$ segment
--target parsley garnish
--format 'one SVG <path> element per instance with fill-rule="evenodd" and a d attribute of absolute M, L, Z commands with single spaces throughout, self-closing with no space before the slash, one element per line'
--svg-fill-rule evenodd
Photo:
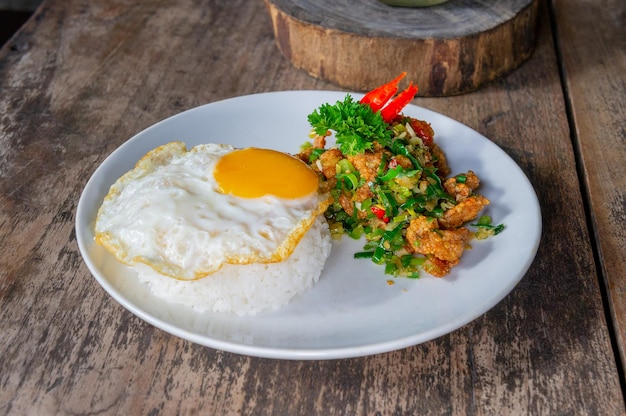
<path fill-rule="evenodd" d="M 374 113 L 369 106 L 356 101 L 348 94 L 343 102 L 337 101 L 334 105 L 324 104 L 308 116 L 308 121 L 318 135 L 324 135 L 330 130 L 334 131 L 337 145 L 344 155 L 352 156 L 362 153 L 366 150 L 370 150 L 374 141 L 378 141 L 383 146 L 391 145 L 392 132 L 382 118 L 380 112 Z"/>

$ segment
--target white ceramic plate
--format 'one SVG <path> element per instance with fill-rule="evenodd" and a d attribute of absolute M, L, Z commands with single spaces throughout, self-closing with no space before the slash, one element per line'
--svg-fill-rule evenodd
<path fill-rule="evenodd" d="M 170 304 L 153 296 L 147 288 L 135 280 L 132 273 L 94 242 L 93 223 L 98 209 L 110 186 L 149 150 L 173 140 L 183 140 L 189 147 L 206 142 L 229 143 L 237 147 L 253 146 L 270 148 L 295 153 L 311 131 L 306 116 L 323 103 L 343 100 L 345 93 L 322 91 L 292 91 L 251 95 L 208 104 L 171 117 L 139 133 L 114 151 L 97 169 L 87 184 L 78 204 L 76 230 L 79 247 L 85 262 L 98 282 L 115 300 L 140 318 L 169 333 L 205 346 L 246 355 L 285 359 L 331 359 L 362 356 L 390 351 L 418 344 L 451 332 L 486 312 L 507 295 L 524 275 L 534 259 L 541 235 L 541 213 L 536 195 L 526 176 L 511 158 L 492 142 L 468 127 L 437 113 L 411 105 L 405 109 L 405 114 L 429 121 L 436 132 L 436 140 L 445 151 L 454 174 L 473 169 L 482 180 L 480 192 L 492 201 L 484 212 L 492 216 L 494 222 L 506 224 L 506 230 L 494 238 L 475 242 L 452 273 L 443 279 L 425 275 L 415 280 L 396 278 L 391 286 L 386 282 L 392 278 L 368 260 L 354 260 L 352 254 L 362 248 L 361 243 L 346 238 L 335 244 L 317 285 L 282 309 L 249 317 L 217 313 L 198 313 L 190 309 Z"/>

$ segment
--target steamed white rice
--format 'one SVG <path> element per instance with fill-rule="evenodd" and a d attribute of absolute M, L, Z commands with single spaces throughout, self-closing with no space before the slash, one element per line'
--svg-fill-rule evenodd
<path fill-rule="evenodd" d="M 148 284 L 153 294 L 158 297 L 174 303 L 190 307 L 200 312 L 208 311 L 232 313 L 240 315 L 252 315 L 265 310 L 277 309 L 286 304 L 298 295 L 312 287 L 318 280 L 324 265 L 331 251 L 331 238 L 326 221 L 320 216 L 302 239 L 288 259 L 279 263 L 242 265 L 225 265 L 217 272 L 199 280 L 191 281 L 182 281 L 161 275 L 148 266 L 140 265 L 133 267 L 141 281 Z"/>

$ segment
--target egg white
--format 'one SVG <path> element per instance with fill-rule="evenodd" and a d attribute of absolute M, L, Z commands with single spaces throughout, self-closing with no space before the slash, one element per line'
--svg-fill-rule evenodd
<path fill-rule="evenodd" d="M 210 275 L 226 264 L 268 263 L 282 261 L 288 257 L 315 220 L 329 206 L 330 198 L 315 192 L 303 198 L 283 199 L 268 195 L 258 198 L 243 198 L 220 192 L 212 172 L 219 158 L 235 149 L 231 145 L 215 144 L 199 145 L 188 151 L 183 142 L 172 142 L 150 151 L 133 168 L 112 185 L 98 212 L 95 226 L 96 242 L 104 246 L 120 261 L 128 265 L 145 264 L 162 274 L 181 280 L 194 280 Z"/>

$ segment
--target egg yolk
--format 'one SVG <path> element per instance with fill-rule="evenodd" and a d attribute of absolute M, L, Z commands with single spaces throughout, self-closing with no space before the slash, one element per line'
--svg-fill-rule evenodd
<path fill-rule="evenodd" d="M 316 191 L 319 183 L 317 175 L 306 163 L 292 156 L 281 152 L 268 149 L 252 148 L 236 150 L 221 157 L 216 164 L 214 171 L 214 176 L 218 184 L 220 192 L 246 198 L 255 198 L 270 194 L 281 198 L 294 199 L 306 196 Z"/>

